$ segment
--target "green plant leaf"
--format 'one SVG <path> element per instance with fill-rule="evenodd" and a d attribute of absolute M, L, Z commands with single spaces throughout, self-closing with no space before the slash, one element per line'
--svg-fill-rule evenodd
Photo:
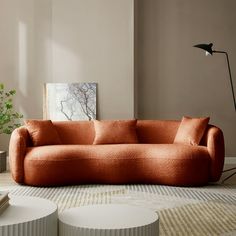
<path fill-rule="evenodd" d="M 12 104 L 7 102 L 5 105 L 7 109 L 9 109 L 13 108 L 13 105 Z"/>
<path fill-rule="evenodd" d="M 19 113 L 14 110 L 13 101 L 12 97 L 16 94 L 16 90 L 13 89 L 9 91 L 5 91 L 4 88 L 4 86 L 1 82 L 0 85 L 0 134 L 4 134 L 3 133 L 7 134 L 11 134 L 13 130 L 21 125 L 20 119 L 23 118 L 23 115 Z"/>
<path fill-rule="evenodd" d="M 10 90 L 9 93 L 11 95 L 15 95 L 16 94 L 16 90 Z"/>

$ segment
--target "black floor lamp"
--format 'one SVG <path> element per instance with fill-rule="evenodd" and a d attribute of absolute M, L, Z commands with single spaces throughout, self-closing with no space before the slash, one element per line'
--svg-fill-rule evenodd
<path fill-rule="evenodd" d="M 213 55 L 213 53 L 221 53 L 225 54 L 227 62 L 229 74 L 230 83 L 231 87 L 232 94 L 234 107 L 234 108 L 236 112 L 236 104 L 234 88 L 232 78 L 230 65 L 229 60 L 228 53 L 225 51 L 212 50 L 212 48 L 213 44 L 211 43 L 209 44 L 198 44 L 193 46 L 204 50 L 205 50 L 207 56 L 208 55 Z M 222 181 L 222 183 L 230 178 L 236 174 L 236 172 L 234 172 Z M 225 172 L 231 171 L 236 169 L 236 167 L 222 171 Z"/>

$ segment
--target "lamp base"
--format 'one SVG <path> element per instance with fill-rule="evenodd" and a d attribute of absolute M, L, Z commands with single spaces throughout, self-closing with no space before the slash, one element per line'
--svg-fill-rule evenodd
<path fill-rule="evenodd" d="M 235 175 L 236 175 L 236 171 L 235 172 L 231 174 L 225 178 L 223 179 L 221 183 L 223 184 L 225 181 L 229 179 Z M 234 167 L 223 171 L 223 173 L 226 172 L 234 170 L 236 170 L 236 168 L 236 167 Z"/>

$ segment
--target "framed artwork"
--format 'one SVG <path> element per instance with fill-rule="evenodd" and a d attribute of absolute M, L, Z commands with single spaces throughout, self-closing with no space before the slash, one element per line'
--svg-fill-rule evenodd
<path fill-rule="evenodd" d="M 46 83 L 44 86 L 44 118 L 53 120 L 62 121 L 69 120 L 67 121 L 78 120 L 89 120 L 96 119 L 96 97 L 97 83 Z"/>

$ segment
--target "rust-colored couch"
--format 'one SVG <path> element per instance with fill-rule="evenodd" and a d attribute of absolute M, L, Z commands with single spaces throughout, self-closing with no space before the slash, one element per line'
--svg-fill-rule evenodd
<path fill-rule="evenodd" d="M 11 173 L 13 178 L 17 183 L 35 186 L 53 186 L 77 184 L 127 184 L 131 183 L 148 184 L 161 184 L 181 186 L 194 186 L 207 184 L 208 182 L 217 181 L 221 175 L 224 162 L 224 142 L 223 135 L 220 129 L 209 124 L 201 141 L 200 145 L 196 146 L 177 144 L 172 144 L 181 121 L 138 120 L 136 127 L 139 144 L 116 144 L 92 145 L 95 133 L 93 121 L 81 121 L 53 122 L 60 137 L 63 145 L 57 145 L 33 147 L 30 138 L 27 128 L 23 126 L 17 129 L 12 133 L 9 152 Z"/>

